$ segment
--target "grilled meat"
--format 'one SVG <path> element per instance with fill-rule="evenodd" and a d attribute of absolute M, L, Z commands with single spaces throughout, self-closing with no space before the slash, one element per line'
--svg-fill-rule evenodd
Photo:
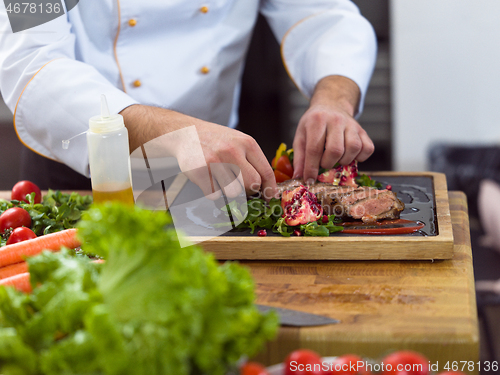
<path fill-rule="evenodd" d="M 367 187 L 335 186 L 328 183 L 318 182 L 307 187 L 309 191 L 315 195 L 322 206 L 324 214 L 330 215 L 334 214 L 345 219 L 361 219 L 363 222 L 368 223 L 384 219 L 397 219 L 404 208 L 404 204 L 399 200 L 394 192 L 387 190 L 379 190 L 375 188 Z M 278 184 L 278 188 L 282 191 L 291 190 L 303 183 L 300 179 L 291 180 Z"/>
<path fill-rule="evenodd" d="M 280 198 L 282 196 L 284 191 L 287 190 L 292 190 L 302 185 L 306 185 L 303 180 L 304 179 L 291 179 L 277 184 L 279 194 Z"/>

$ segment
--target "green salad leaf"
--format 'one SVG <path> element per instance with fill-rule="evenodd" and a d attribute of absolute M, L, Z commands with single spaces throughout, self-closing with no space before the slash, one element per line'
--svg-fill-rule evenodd
<path fill-rule="evenodd" d="M 359 186 L 372 187 L 379 189 L 383 189 L 383 185 L 379 182 L 373 179 L 369 176 L 365 174 L 361 174 L 356 177 L 356 182 Z"/>
<path fill-rule="evenodd" d="M 92 206 L 83 216 L 78 226 L 84 252 L 96 254 L 106 259 L 104 264 L 91 263 L 87 257 L 68 252 L 54 253 L 47 252 L 28 260 L 33 290 L 32 294 L 24 294 L 11 288 L 0 287 L 0 374 L 24 373 L 29 374 L 218 374 L 222 375 L 244 355 L 251 356 L 259 350 L 265 341 L 272 338 L 277 330 L 278 320 L 275 314 L 262 315 L 255 307 L 254 283 L 248 270 L 233 262 L 227 262 L 221 265 L 209 254 L 195 246 L 181 248 L 169 214 L 161 211 L 150 211 L 137 207 L 124 206 L 116 203 Z"/>
<path fill-rule="evenodd" d="M 274 232 L 286 237 L 291 237 L 293 233 L 296 229 L 306 236 L 329 236 L 330 233 L 339 232 L 344 228 L 338 224 L 342 221 L 334 215 L 330 215 L 327 224 L 321 220 L 297 226 L 290 226 L 285 223 L 285 219 L 282 216 L 283 211 L 281 207 L 281 200 L 274 198 L 267 203 L 262 199 L 254 198 L 247 201 L 248 209 L 248 214 L 244 221 L 238 227 L 239 229 L 250 228 L 252 235 L 257 228 L 270 229 Z"/>
<path fill-rule="evenodd" d="M 7 374 L 44 374 L 61 373 L 56 371 L 47 371 L 48 363 L 70 342 L 78 339 L 77 333 L 84 327 L 83 317 L 90 308 L 103 301 L 96 289 L 100 265 L 93 263 L 87 258 L 75 256 L 73 251 L 65 250 L 60 253 L 44 252 L 38 256 L 28 259 L 32 287 L 41 283 L 31 294 L 25 294 L 12 288 L 0 287 L 0 373 Z M 78 363 L 67 359 L 57 366 L 73 366 L 71 372 L 79 369 Z"/>

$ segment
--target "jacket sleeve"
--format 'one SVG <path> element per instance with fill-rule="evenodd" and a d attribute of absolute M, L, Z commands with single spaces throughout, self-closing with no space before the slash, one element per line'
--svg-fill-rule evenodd
<path fill-rule="evenodd" d="M 88 155 L 86 137 L 82 136 L 72 140 L 67 150 L 62 149 L 62 141 L 88 129 L 88 119 L 92 116 L 99 114 L 100 94 L 106 94 L 111 112 L 115 113 L 137 102 L 129 96 L 115 86 L 93 67 L 75 59 L 75 37 L 71 31 L 71 27 L 65 15 L 28 30 L 13 33 L 10 26 L 3 2 L 0 6 L 0 89 L 4 100 L 14 115 L 14 127 L 21 142 L 34 151 L 44 156 L 64 163 L 83 175 L 89 176 Z"/>
<path fill-rule="evenodd" d="M 376 56 L 376 40 L 375 33 L 371 25 L 360 13 L 358 8 L 349 0 L 264 0 L 260 11 L 267 19 L 276 37 L 281 43 L 281 52 L 284 65 L 289 75 L 301 92 L 310 99 L 312 95 L 316 84 L 320 79 L 330 75 L 340 75 L 352 79 L 358 86 L 361 92 L 361 98 L 358 114 L 362 111 L 367 88 L 374 68 Z"/>

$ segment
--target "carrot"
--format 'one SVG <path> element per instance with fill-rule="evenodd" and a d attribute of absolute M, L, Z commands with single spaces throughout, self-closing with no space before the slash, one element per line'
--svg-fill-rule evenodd
<path fill-rule="evenodd" d="M 28 272 L 28 266 L 26 262 L 21 262 L 0 268 L 0 280 L 9 277 L 22 273 Z"/>
<path fill-rule="evenodd" d="M 67 229 L 65 230 L 45 235 L 35 238 L 5 246 L 0 249 L 0 267 L 3 267 L 23 261 L 28 257 L 41 253 L 45 249 L 56 251 L 60 250 L 62 246 L 69 248 L 76 248 L 81 244 L 76 235 L 78 230 L 74 229 Z"/>
<path fill-rule="evenodd" d="M 30 282 L 30 274 L 27 272 L 16 275 L 0 280 L 0 285 L 8 286 L 12 286 L 21 291 L 22 291 L 26 293 L 30 293 L 32 290 Z"/>

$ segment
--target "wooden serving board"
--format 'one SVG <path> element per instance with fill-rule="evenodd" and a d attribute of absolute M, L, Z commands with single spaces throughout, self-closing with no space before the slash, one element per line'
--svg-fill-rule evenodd
<path fill-rule="evenodd" d="M 410 260 L 451 259 L 453 255 L 453 239 L 448 194 L 445 175 L 440 173 L 427 172 L 413 173 L 389 172 L 377 172 L 368 174 L 373 177 L 382 176 L 423 176 L 432 178 L 434 191 L 433 191 L 438 234 L 434 236 L 380 235 L 340 236 L 333 234 L 328 237 L 286 237 L 276 236 L 260 237 L 246 234 L 230 236 L 221 236 L 204 240 L 200 237 L 192 238 L 206 250 L 212 252 L 218 260 Z"/>

